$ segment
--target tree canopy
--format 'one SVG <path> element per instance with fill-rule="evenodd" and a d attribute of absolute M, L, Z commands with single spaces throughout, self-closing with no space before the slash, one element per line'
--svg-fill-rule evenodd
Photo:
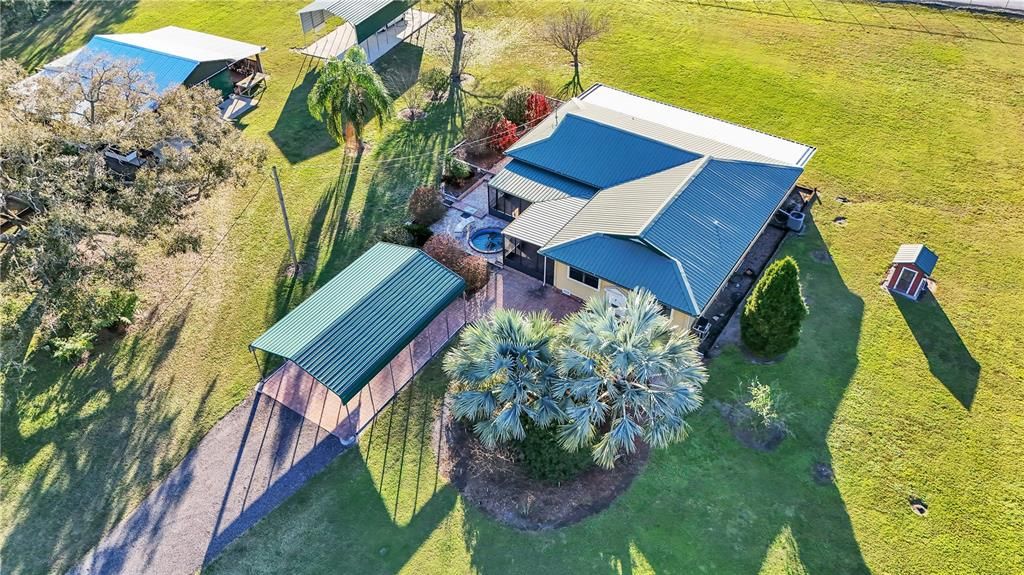
<path fill-rule="evenodd" d="M 363 128 L 375 117 L 381 127 L 386 119 L 394 115 L 394 104 L 385 84 L 381 78 L 368 62 L 365 52 L 358 46 L 353 46 L 339 59 L 330 59 L 321 71 L 308 97 L 307 103 L 310 112 L 317 120 L 325 122 L 329 134 L 338 141 L 345 141 L 350 150 L 361 148 Z"/>
<path fill-rule="evenodd" d="M 227 186 L 243 184 L 262 164 L 266 151 L 243 137 L 233 126 L 219 119 L 220 93 L 207 87 L 177 88 L 159 94 L 151 77 L 129 61 L 93 58 L 54 76 L 38 75 L 27 79 L 24 70 L 11 60 L 0 61 L 0 221 L 0 283 L 5 291 L 31 294 L 44 311 L 53 312 L 98 289 L 133 289 L 140 277 L 136 255 L 144 242 L 170 230 L 191 214 L 194 204 Z"/>
<path fill-rule="evenodd" d="M 473 423 L 475 432 L 486 446 L 524 439 L 528 433 L 556 434 L 561 448 L 570 452 L 588 449 L 594 462 L 608 469 L 623 455 L 634 452 L 639 441 L 661 448 L 686 436 L 685 416 L 700 407 L 707 374 L 696 351 L 698 343 L 693 336 L 672 326 L 655 297 L 642 289 L 629 294 L 624 308 L 615 308 L 604 298 L 591 299 L 582 310 L 557 327 L 547 315 L 526 315 L 514 310 L 500 310 L 484 320 L 466 328 L 460 341 L 445 357 L 445 370 L 457 385 L 452 414 Z"/>
<path fill-rule="evenodd" d="M 555 334 L 555 326 L 550 316 L 543 314 L 524 314 L 516 310 L 498 310 L 484 320 L 467 326 L 462 333 L 460 343 L 447 354 L 444 360 L 444 368 L 459 390 L 453 401 L 453 415 L 474 422 L 473 429 L 485 446 L 492 447 L 497 444 L 525 438 L 527 421 L 539 427 L 546 427 L 561 419 L 562 412 L 557 401 L 550 395 L 551 379 L 555 377 L 551 344 Z"/>
<path fill-rule="evenodd" d="M 573 75 L 570 79 L 560 90 L 560 95 L 572 97 L 580 94 L 583 90 L 580 72 L 580 52 L 583 45 L 605 33 L 608 28 L 608 18 L 601 16 L 596 16 L 586 7 L 566 8 L 557 15 L 550 18 L 544 23 L 539 31 L 540 38 L 551 45 L 568 53 L 572 60 L 573 70 Z"/>
<path fill-rule="evenodd" d="M 567 420 L 559 429 L 559 439 L 566 449 L 591 448 L 594 462 L 609 469 L 621 455 L 634 452 L 637 440 L 642 440 L 654 447 L 664 447 L 685 437 L 685 415 L 698 409 L 702 403 L 702 388 L 708 377 L 697 351 L 698 342 L 691 334 L 675 329 L 661 312 L 661 305 L 651 293 L 643 289 L 630 292 L 623 308 L 616 308 L 605 298 L 591 299 L 581 311 L 566 320 L 564 342 L 557 352 L 560 381 L 555 387 L 555 396 L 567 396 Z"/>

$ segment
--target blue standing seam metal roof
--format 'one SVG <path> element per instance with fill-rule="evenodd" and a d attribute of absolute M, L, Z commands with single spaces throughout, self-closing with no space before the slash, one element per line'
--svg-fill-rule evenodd
<path fill-rule="evenodd" d="M 921 270 L 926 275 L 931 275 L 938 260 L 938 255 L 922 244 L 905 244 L 900 246 L 899 250 L 893 260 L 893 263 L 908 263 L 913 264 Z"/>
<path fill-rule="evenodd" d="M 544 169 L 533 166 L 521 161 L 513 159 L 496 175 L 488 183 L 494 187 L 533 203 L 559 199 L 569 197 L 589 199 L 597 192 L 596 188 L 586 184 L 560 176 Z"/>
<path fill-rule="evenodd" d="M 465 290 L 463 279 L 418 249 L 379 242 L 357 259 L 253 342 L 250 346 L 291 360 L 347 403 L 440 313 Z"/>
<path fill-rule="evenodd" d="M 700 312 L 708 304 L 721 285 L 725 282 L 740 259 L 787 196 L 801 173 L 803 168 L 780 166 L 750 162 L 711 159 L 639 235 L 642 239 L 681 264 Z"/>
<path fill-rule="evenodd" d="M 541 254 L 571 266 L 585 271 L 628 289 L 645 288 L 665 304 L 691 315 L 696 313 L 678 264 L 639 241 L 596 233 L 572 241 L 540 249 Z"/>
<path fill-rule="evenodd" d="M 186 58 L 172 55 L 124 43 L 95 35 L 73 60 L 72 66 L 80 65 L 95 57 L 111 61 L 122 60 L 136 62 L 140 70 L 152 75 L 158 94 L 182 84 L 201 62 Z"/>
<path fill-rule="evenodd" d="M 567 114 L 559 123 L 553 133 L 546 138 L 508 151 L 507 155 L 543 169 L 597 188 L 605 188 L 643 177 L 697 159 L 699 155 L 673 146 L 577 115 Z"/>

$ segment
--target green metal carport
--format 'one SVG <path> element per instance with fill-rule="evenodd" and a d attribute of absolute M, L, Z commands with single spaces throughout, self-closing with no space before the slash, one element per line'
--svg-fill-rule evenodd
<path fill-rule="evenodd" d="M 261 383 L 260 389 L 310 419 L 308 404 L 299 408 L 282 398 L 297 395 L 285 389 L 298 370 L 338 397 L 347 413 L 366 386 L 386 368 L 411 342 L 464 292 L 465 283 L 461 278 L 418 249 L 379 242 L 250 344 L 251 351 L 258 349 L 286 359 L 285 365 Z M 371 398 L 372 414 L 377 412 L 402 388 L 395 382 L 393 370 L 390 378 L 393 393 L 386 398 Z M 365 425 L 350 424 L 342 437 L 353 436 Z M 417 369 L 410 349 L 410 379 Z M 445 316 L 446 340 L 453 335 Z M 337 424 L 329 422 L 334 434 L 346 412 Z M 266 388 L 271 379 L 276 387 L 271 391 Z"/>

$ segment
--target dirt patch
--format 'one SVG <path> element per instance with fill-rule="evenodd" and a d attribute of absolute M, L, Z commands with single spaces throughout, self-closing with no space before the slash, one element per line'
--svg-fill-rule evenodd
<path fill-rule="evenodd" d="M 909 498 L 909 504 L 912 510 L 915 514 L 919 516 L 923 516 L 927 515 L 928 511 L 928 506 L 922 499 L 914 497 Z"/>
<path fill-rule="evenodd" d="M 464 424 L 453 420 L 447 404 L 441 417 L 435 420 L 433 443 L 442 446 L 440 457 L 440 471 L 459 491 L 468 502 L 499 522 L 523 530 L 555 529 L 576 523 L 607 508 L 620 495 L 625 492 L 644 467 L 649 457 L 649 448 L 641 443 L 634 454 L 623 459 L 610 471 L 595 466 L 566 482 L 554 485 L 530 479 L 508 451 L 492 451 L 485 449 Z"/>

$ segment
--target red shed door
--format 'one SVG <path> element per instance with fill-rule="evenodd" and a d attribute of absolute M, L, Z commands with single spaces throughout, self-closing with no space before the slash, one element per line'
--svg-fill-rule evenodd
<path fill-rule="evenodd" d="M 905 294 L 909 294 L 912 285 L 918 274 L 915 270 L 907 267 L 900 268 L 898 279 L 894 287 L 894 290 Z"/>

